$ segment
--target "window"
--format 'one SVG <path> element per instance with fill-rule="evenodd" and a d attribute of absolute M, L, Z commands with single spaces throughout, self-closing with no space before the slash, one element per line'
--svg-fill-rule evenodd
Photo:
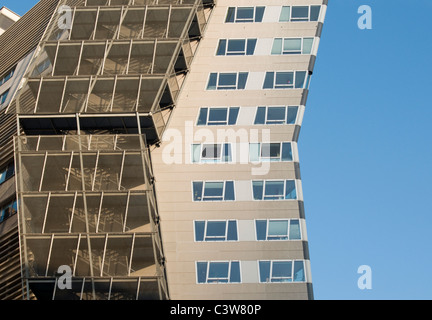
<path fill-rule="evenodd" d="M 0 86 L 2 85 L 12 78 L 15 72 L 16 68 L 16 66 L 14 67 L 3 76 L 0 79 Z"/>
<path fill-rule="evenodd" d="M 0 170 L 0 184 L 4 183 L 7 180 L 14 176 L 14 163 L 10 164 L 6 167 L 4 169 Z"/>
<path fill-rule="evenodd" d="M 296 124 L 297 120 L 298 113 L 299 107 L 297 106 L 287 106 L 289 107 L 281 106 L 276 106 L 272 107 L 258 107 L 256 115 L 254 125 L 263 125 L 286 124 Z"/>
<path fill-rule="evenodd" d="M 51 66 L 51 62 L 48 57 L 38 65 L 35 68 L 32 74 L 33 77 L 35 77 L 40 75 L 45 71 Z"/>
<path fill-rule="evenodd" d="M 243 55 L 241 56 L 248 55 L 253 55 L 256 47 L 257 39 L 220 39 L 218 47 L 216 56 L 222 56 Z"/>
<path fill-rule="evenodd" d="M 6 220 L 17 213 L 17 202 L 15 199 L 14 201 L 1 208 L 0 209 L 0 223 Z"/>
<path fill-rule="evenodd" d="M 200 111 L 198 120 L 197 124 L 198 126 L 205 125 L 210 125 L 208 126 L 217 125 L 236 125 L 239 112 L 239 107 L 232 107 L 230 108 L 201 108 Z"/>
<path fill-rule="evenodd" d="M 250 143 L 250 162 L 260 162 L 269 161 L 273 162 L 288 161 L 293 161 L 292 146 L 290 142 L 285 142 L 281 143 Z"/>
<path fill-rule="evenodd" d="M 201 242 L 204 241 L 208 242 L 213 241 L 238 241 L 237 221 L 233 220 L 227 221 L 195 221 L 195 241 Z"/>
<path fill-rule="evenodd" d="M 240 261 L 227 261 L 225 262 L 197 262 L 196 266 L 197 274 L 197 282 L 201 284 L 208 283 L 241 283 L 240 266 Z"/>
<path fill-rule="evenodd" d="M 313 38 L 275 38 L 274 41 L 272 51 L 272 55 L 278 55 L 299 54 L 310 54 L 312 50 Z"/>
<path fill-rule="evenodd" d="M 229 7 L 225 22 L 230 23 L 245 23 L 262 22 L 263 17 L 265 9 L 265 7 Z"/>
<path fill-rule="evenodd" d="M 192 163 L 215 163 L 230 162 L 232 161 L 232 157 L 231 144 L 193 144 L 192 147 Z"/>
<path fill-rule="evenodd" d="M 228 90 L 245 89 L 248 76 L 248 72 L 241 72 L 239 73 L 211 73 L 210 76 L 207 88 L 207 90 Z"/>
<path fill-rule="evenodd" d="M 304 261 L 292 261 L 288 260 L 284 261 L 272 260 L 274 261 L 259 261 L 260 283 L 268 283 L 270 282 L 275 283 L 298 282 L 305 282 Z"/>
<path fill-rule="evenodd" d="M 287 219 L 283 220 L 256 220 L 256 236 L 258 241 L 286 240 L 301 240 L 300 221 L 295 219 Z"/>
<path fill-rule="evenodd" d="M 292 21 L 290 22 L 313 21 L 318 21 L 319 17 L 320 11 L 321 6 L 283 6 L 282 9 L 279 21 L 282 22 L 287 22 Z"/>
<path fill-rule="evenodd" d="M 305 82 L 307 71 L 297 71 L 293 72 L 267 72 L 266 75 L 263 87 L 263 89 L 300 89 L 307 88 L 307 84 L 306 86 L 305 83 L 309 84 L 309 78 Z"/>
<path fill-rule="evenodd" d="M 9 94 L 9 90 L 6 90 L 4 93 L 0 94 L 0 105 L 3 105 L 6 101 L 8 94 Z"/>
<path fill-rule="evenodd" d="M 253 181 L 252 183 L 254 200 L 297 200 L 296 184 L 295 180 L 268 180 L 264 181 Z"/>
<path fill-rule="evenodd" d="M 194 201 L 235 201 L 234 181 L 210 182 L 204 182 L 200 181 L 198 182 L 193 182 L 193 195 Z"/>

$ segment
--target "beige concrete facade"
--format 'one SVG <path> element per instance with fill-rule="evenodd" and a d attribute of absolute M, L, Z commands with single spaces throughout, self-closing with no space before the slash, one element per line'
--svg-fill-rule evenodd
<path fill-rule="evenodd" d="M 299 164 L 299 152 L 296 143 L 304 112 L 308 88 L 298 89 L 261 89 L 266 71 L 312 71 L 320 39 L 320 32 L 327 8 L 326 1 L 318 0 L 267 1 L 261 0 L 219 0 L 213 11 L 203 39 L 199 47 L 160 148 L 152 149 L 152 159 L 156 181 L 157 200 L 161 217 L 162 236 L 166 257 L 169 289 L 171 299 L 254 299 L 313 299 L 312 280 Z M 301 240 L 257 241 L 255 223 L 256 219 L 300 219 L 302 235 Z M 259 261 L 288 261 L 304 261 L 304 281 L 277 283 L 260 281 Z M 240 261 L 241 283 L 200 283 L 197 279 L 197 262 L 212 262 L 217 261 Z M 194 221 L 236 220 L 239 237 L 238 241 L 201 242 L 195 240 Z M 293 161 L 251 163 L 248 159 L 249 144 L 261 142 L 292 142 Z M 254 200 L 252 184 L 256 180 L 294 180 L 296 184 L 296 199 L 264 201 Z M 193 201 L 193 183 L 197 181 L 234 181 L 235 201 Z M 191 163 L 192 144 L 206 144 L 231 142 L 233 157 L 232 163 Z M 255 114 L 258 106 L 299 106 L 299 111 L 295 124 L 271 125 L 254 125 Z M 196 126 L 200 108 L 240 107 L 237 125 L 207 126 Z M 311 54 L 287 55 L 271 55 L 271 46 L 274 38 L 295 38 L 300 37 L 315 38 Z M 249 72 L 248 81 L 244 90 L 206 90 L 210 73 Z M 219 39 L 258 39 L 255 54 L 250 56 L 216 56 Z M 278 22 L 282 6 L 304 6 L 322 5 L 318 21 L 300 22 Z M 263 21 L 250 23 L 225 23 L 228 7 L 266 6 Z"/>

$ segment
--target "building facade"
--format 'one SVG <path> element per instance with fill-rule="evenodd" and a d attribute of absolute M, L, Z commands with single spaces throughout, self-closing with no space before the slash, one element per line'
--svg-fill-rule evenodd
<path fill-rule="evenodd" d="M 10 148 L 3 165 L 10 192 L 1 205 L 11 209 L 15 224 L 11 229 L 15 242 L 15 258 L 20 258 L 21 299 L 108 299 L 112 300 L 159 299 L 314 299 L 297 144 L 328 1 L 316 0 L 269 1 L 142 0 L 42 0 L 32 11 L 46 7 L 46 18 L 39 21 L 39 33 L 21 54 L 0 70 L 5 78 L 11 71 L 17 81 L 10 81 L 2 105 L 2 123 L 10 123 L 2 141 Z M 14 30 L 8 30 L 0 40 L 10 42 Z"/>

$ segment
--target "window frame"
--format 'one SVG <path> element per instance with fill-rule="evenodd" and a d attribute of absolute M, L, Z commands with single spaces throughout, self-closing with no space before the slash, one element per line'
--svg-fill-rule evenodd
<path fill-rule="evenodd" d="M 294 37 L 290 38 L 274 38 L 271 53 L 272 56 L 285 55 L 311 55 L 313 51 L 313 49 L 315 38 L 313 37 Z M 296 51 L 291 50 L 291 52 L 284 49 L 285 47 L 285 42 L 288 40 L 297 40 L 300 39 L 300 50 L 296 50 Z M 310 51 L 309 53 L 304 52 L 305 48 L 305 41 L 307 40 L 311 40 L 312 38 L 312 43 Z M 281 42 L 281 48 L 280 52 L 274 54 L 276 43 L 279 39 Z"/>
<path fill-rule="evenodd" d="M 256 219 L 254 220 L 255 232 L 255 240 L 258 241 L 262 242 L 271 241 L 303 241 L 303 234 L 301 228 L 301 224 L 300 219 L 286 218 L 283 218 L 279 219 Z M 286 239 L 282 239 L 286 236 L 285 235 L 283 235 L 277 236 L 281 239 L 271 239 L 271 237 L 277 237 L 275 236 L 270 236 L 269 233 L 270 222 L 275 222 L 277 221 L 285 221 L 288 223 L 287 228 Z M 299 229 L 299 233 L 300 237 L 297 239 L 291 239 L 291 223 L 297 221 L 298 223 Z M 265 222 L 266 224 L 266 230 L 264 239 L 259 239 L 258 234 L 258 222 Z"/>
<path fill-rule="evenodd" d="M 300 112 L 300 106 L 258 106 L 256 112 L 254 121 L 254 125 L 296 125 L 298 122 Z M 284 119 L 282 120 L 269 120 L 268 118 L 269 114 L 269 110 L 276 108 L 284 108 L 285 110 Z M 296 111 L 296 115 L 294 123 L 288 123 L 289 110 L 290 108 L 294 109 L 295 107 Z M 264 123 L 257 123 L 259 119 L 258 118 L 260 110 L 260 108 L 265 108 L 264 119 Z"/>
<path fill-rule="evenodd" d="M 240 110 L 240 107 L 201 107 L 198 113 L 198 117 L 196 121 L 196 126 L 232 126 L 237 124 L 239 114 Z M 210 120 L 211 111 L 218 109 L 226 109 L 226 116 L 225 121 L 218 121 Z M 205 122 L 204 124 L 200 123 L 203 111 L 204 112 L 206 112 L 205 118 Z M 230 120 L 232 120 L 231 116 L 236 118 L 234 122 Z"/>
<path fill-rule="evenodd" d="M 212 72 L 209 76 L 206 88 L 206 91 L 214 91 L 214 90 L 218 91 L 239 90 L 244 90 L 246 87 L 247 82 L 249 74 L 249 72 Z M 231 75 L 235 75 L 236 79 L 234 84 L 224 85 L 226 84 L 220 85 L 221 76 L 233 76 Z M 241 76 L 245 76 L 245 80 L 244 87 L 243 86 L 240 82 L 240 80 Z M 215 85 L 213 85 L 213 80 L 215 83 Z"/>
<path fill-rule="evenodd" d="M 200 144 L 192 144 L 191 152 L 193 153 L 191 155 L 192 163 L 208 164 L 215 163 L 231 163 L 233 160 L 233 152 L 232 143 L 213 143 L 215 144 L 207 143 L 204 143 Z M 216 145 L 220 146 L 220 154 L 218 158 L 206 159 L 203 156 L 204 146 L 211 146 L 211 145 L 215 146 Z M 197 162 L 195 159 L 195 147 L 199 147 L 199 158 Z M 227 148 L 227 146 L 229 151 L 227 156 L 226 152 Z M 228 159 L 224 158 L 228 157 Z"/>
<path fill-rule="evenodd" d="M 289 89 L 294 90 L 298 90 L 296 89 L 303 90 L 308 89 L 311 75 L 307 70 L 296 70 L 294 71 L 267 71 L 265 77 L 264 82 L 262 88 L 264 90 L 285 90 Z M 293 77 L 292 85 L 290 84 L 277 84 L 278 76 L 284 74 L 288 74 L 292 73 Z M 301 86 L 297 86 L 297 78 L 300 73 L 304 73 L 304 79 Z M 272 82 L 272 86 L 268 87 L 271 76 L 273 74 L 271 82 Z"/>
<path fill-rule="evenodd" d="M 0 207 L 0 224 L 7 220 L 11 217 L 17 214 L 18 210 L 18 200 L 16 199 L 13 200 Z M 10 207 L 11 211 L 9 213 L 7 217 L 6 215 L 6 209 L 7 211 Z"/>
<path fill-rule="evenodd" d="M 264 16 L 266 7 L 264 6 L 239 6 L 235 7 L 228 7 L 224 22 L 225 23 L 258 23 L 262 22 L 263 16 Z M 250 9 L 250 7 L 253 11 L 253 15 L 252 18 L 245 18 L 239 19 L 238 16 L 238 9 Z M 257 12 L 258 10 L 262 10 L 262 14 L 258 17 Z M 229 21 L 230 17 L 230 13 L 233 15 L 232 20 L 233 21 Z"/>
<path fill-rule="evenodd" d="M 215 261 L 196 261 L 195 265 L 196 271 L 196 283 L 200 285 L 203 284 L 241 284 L 242 282 L 241 267 L 241 261 L 239 260 L 219 260 Z M 228 265 L 228 273 L 226 277 L 216 278 L 209 278 L 211 264 L 217 264 L 219 263 L 227 263 Z M 201 263 L 206 263 L 206 271 L 205 282 L 200 282 L 199 279 L 198 264 L 200 264 Z M 237 263 L 238 265 L 239 277 L 240 277 L 239 282 L 235 281 L 232 282 L 231 280 L 233 268 L 233 263 Z M 225 280 L 226 278 L 226 281 L 219 281 L 221 280 Z"/>
<path fill-rule="evenodd" d="M 298 5 L 282 6 L 281 13 L 279 17 L 279 22 L 317 22 L 319 21 L 322 8 L 322 5 L 317 5 L 311 4 L 313 5 Z M 294 7 L 308 7 L 308 13 L 307 18 L 302 17 L 300 18 L 292 18 L 293 14 L 292 15 L 293 10 L 291 9 Z M 311 20 L 312 8 L 313 7 L 319 7 L 318 15 L 316 20 Z M 289 8 L 289 16 L 288 20 L 282 19 L 283 17 L 284 12 L 284 8 Z"/>
<path fill-rule="evenodd" d="M 292 260 L 259 260 L 258 263 L 259 283 L 268 283 L 266 284 L 275 283 L 307 283 L 306 265 L 305 260 L 294 259 Z M 283 277 L 273 277 L 273 271 L 274 263 L 291 263 L 291 276 Z M 269 273 L 268 276 L 267 281 L 262 281 L 262 276 L 261 263 L 270 263 Z M 301 263 L 303 272 L 303 280 L 294 281 L 295 277 L 296 263 Z M 272 281 L 275 280 L 285 280 L 287 281 Z"/>
<path fill-rule="evenodd" d="M 238 220 L 234 219 L 227 219 L 225 220 L 195 220 L 193 224 L 194 228 L 194 242 L 200 242 L 198 243 L 209 242 L 238 242 L 239 240 L 238 224 Z M 218 222 L 224 222 L 225 224 L 225 234 L 222 236 L 209 236 L 207 235 L 208 227 L 209 223 L 216 223 Z M 203 222 L 204 224 L 203 236 L 203 240 L 197 240 L 197 227 L 196 223 L 200 223 L 198 222 Z M 230 226 L 230 223 L 235 223 L 235 233 L 236 239 L 228 239 Z M 214 240 L 208 240 L 210 239 L 216 239 Z"/>
<path fill-rule="evenodd" d="M 298 183 L 296 179 L 268 179 L 266 180 L 252 180 L 252 197 L 253 201 L 299 201 L 298 186 L 299 188 Z M 284 183 L 282 196 L 274 195 L 266 195 L 266 184 L 269 182 L 280 182 L 283 181 Z M 287 187 L 287 183 L 294 181 L 295 198 L 286 198 Z M 256 182 L 261 182 L 263 183 L 262 190 L 262 194 L 261 199 L 256 199 L 255 195 L 254 184 Z M 278 197 L 278 199 L 266 199 L 266 197 L 270 197 L 274 198 Z"/>
<path fill-rule="evenodd" d="M 233 180 L 222 180 L 224 181 L 218 180 L 219 181 L 213 180 L 204 181 L 200 180 L 202 181 L 192 181 L 192 201 L 195 202 L 232 202 L 236 200 L 235 187 L 235 181 Z M 205 194 L 206 184 L 210 184 L 208 183 L 223 183 L 222 192 L 222 196 L 214 196 L 208 197 L 208 195 L 206 200 Z M 195 197 L 194 183 L 202 183 L 201 193 L 200 200 L 196 200 Z M 234 196 L 234 199 L 226 199 L 227 193 L 227 183 L 232 183 Z M 213 199 L 215 200 L 210 200 Z"/>
<path fill-rule="evenodd" d="M 9 92 L 10 94 L 10 89 L 8 89 L 6 90 L 0 94 L 0 106 L 4 105 L 6 102 L 8 98 Z"/>
<path fill-rule="evenodd" d="M 223 39 L 219 39 L 217 48 L 216 53 L 215 55 L 219 57 L 228 56 L 232 57 L 235 56 L 250 56 L 254 55 L 256 48 L 257 40 L 259 39 L 255 38 L 235 38 L 229 39 L 225 38 Z M 244 50 L 242 51 L 229 51 L 229 45 L 230 41 L 244 41 Z M 223 51 L 223 54 L 220 52 Z"/>
<path fill-rule="evenodd" d="M 0 86 L 1 86 L 6 83 L 11 79 L 12 79 L 15 74 L 17 65 L 16 67 L 16 64 L 15 66 L 8 70 L 5 74 L 0 77 Z"/>
<path fill-rule="evenodd" d="M 293 148 L 292 141 L 284 141 L 280 142 L 268 142 L 250 143 L 249 146 L 249 161 L 253 163 L 255 162 L 259 163 L 264 162 L 294 162 Z M 279 157 L 272 157 L 271 154 L 267 157 L 268 156 L 264 157 L 262 153 L 264 149 L 263 148 L 264 143 L 265 144 L 279 144 Z M 259 148 L 258 157 L 258 161 L 252 160 L 252 152 L 251 146 L 254 145 L 259 145 L 258 150 Z M 290 160 L 284 160 L 284 145 L 289 145 L 289 149 L 291 158 Z"/>

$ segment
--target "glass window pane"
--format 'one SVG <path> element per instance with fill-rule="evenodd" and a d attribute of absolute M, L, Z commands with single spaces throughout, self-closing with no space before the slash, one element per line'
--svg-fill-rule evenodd
<path fill-rule="evenodd" d="M 254 124 L 256 125 L 261 124 L 265 124 L 265 121 L 266 107 L 259 107 L 258 106 L 257 111 Z"/>
<path fill-rule="evenodd" d="M 299 220 L 291 220 L 290 223 L 289 236 L 290 240 L 301 240 L 300 225 Z"/>
<path fill-rule="evenodd" d="M 217 73 L 211 73 L 210 76 L 207 88 L 207 90 L 216 90 L 217 82 Z"/>
<path fill-rule="evenodd" d="M 256 7 L 255 18 L 255 22 L 262 22 L 265 10 L 265 7 L 263 7 L 259 6 L 261 7 Z"/>
<path fill-rule="evenodd" d="M 237 119 L 239 114 L 239 109 L 238 107 L 234 107 L 229 109 L 229 117 L 228 124 L 231 125 L 235 125 L 237 123 Z"/>
<path fill-rule="evenodd" d="M 277 238 L 278 239 L 287 239 L 288 233 L 288 220 L 281 220 L 277 221 L 269 221 L 268 231 L 268 235 L 269 239 Z"/>
<path fill-rule="evenodd" d="M 227 201 L 234 201 L 235 199 L 234 182 L 232 181 L 227 181 L 226 184 L 225 196 L 224 200 Z"/>
<path fill-rule="evenodd" d="M 227 116 L 228 110 L 227 108 L 211 108 L 209 114 L 208 126 L 209 125 L 222 124 L 226 124 L 227 120 Z"/>
<path fill-rule="evenodd" d="M 203 241 L 204 239 L 205 221 L 195 221 L 195 241 Z"/>
<path fill-rule="evenodd" d="M 206 182 L 205 185 L 204 196 L 204 200 L 214 198 L 220 198 L 221 201 L 223 194 L 223 182 Z"/>
<path fill-rule="evenodd" d="M 197 125 L 206 125 L 207 123 L 208 108 L 201 108 L 198 120 Z"/>
<path fill-rule="evenodd" d="M 291 143 L 283 143 L 282 148 L 282 161 L 293 161 L 292 148 L 292 147 Z"/>
<path fill-rule="evenodd" d="M 220 40 L 219 45 L 217 50 L 217 54 L 218 56 L 222 56 L 226 54 L 226 47 L 227 41 L 225 39 L 221 39 L 223 40 Z"/>
<path fill-rule="evenodd" d="M 321 6 L 311 6 L 310 22 L 311 21 L 318 21 L 319 17 L 320 10 Z"/>
<path fill-rule="evenodd" d="M 240 263 L 237 261 L 233 262 L 231 262 L 230 279 L 230 283 L 239 283 L 241 282 L 240 267 Z"/>
<path fill-rule="evenodd" d="M 227 55 L 244 55 L 246 50 L 246 40 L 242 39 L 238 40 L 229 40 L 228 42 L 228 46 Z"/>
<path fill-rule="evenodd" d="M 226 20 L 225 22 L 234 22 L 235 16 L 235 9 L 237 8 L 233 7 L 229 7 L 228 10 Z"/>
<path fill-rule="evenodd" d="M 275 200 L 280 199 L 283 197 L 284 187 L 284 182 L 282 181 L 266 181 L 265 188 L 265 193 L 264 200 Z"/>
<path fill-rule="evenodd" d="M 284 53 L 288 53 L 292 52 L 297 53 L 301 53 L 301 49 L 302 41 L 301 39 L 285 39 L 284 42 L 284 49 L 283 47 Z"/>
<path fill-rule="evenodd" d="M 287 120 L 286 124 L 295 124 L 297 119 L 298 109 L 300 108 L 296 107 L 288 107 Z"/>
<path fill-rule="evenodd" d="M 304 264 L 304 262 L 302 261 L 295 261 L 294 264 L 294 281 L 297 282 L 301 281 L 305 281 Z"/>
<path fill-rule="evenodd" d="M 217 144 L 204 144 L 202 148 L 202 153 L 201 155 L 203 160 L 211 160 L 220 159 L 221 157 L 221 145 Z"/>
<path fill-rule="evenodd" d="M 250 152 L 249 157 L 250 155 L 250 161 L 253 162 L 259 162 L 260 156 L 260 144 L 258 143 L 251 143 L 250 146 Z"/>
<path fill-rule="evenodd" d="M 236 241 L 238 240 L 237 227 L 237 221 L 229 221 L 228 224 L 228 229 L 227 240 L 230 241 Z"/>
<path fill-rule="evenodd" d="M 231 146 L 230 144 L 224 144 L 223 161 L 226 162 L 230 162 L 232 161 L 232 157 Z"/>
<path fill-rule="evenodd" d="M 0 171 L 0 184 L 4 182 L 5 180 L 6 175 L 6 171 L 2 171 L 1 173 Z"/>
<path fill-rule="evenodd" d="M 267 113 L 267 124 L 275 124 L 284 123 L 285 121 L 286 107 L 269 107 Z"/>
<path fill-rule="evenodd" d="M 262 200 L 263 198 L 263 181 L 253 181 L 253 192 L 254 200 Z"/>
<path fill-rule="evenodd" d="M 311 38 L 304 38 L 303 41 L 303 54 L 310 54 L 312 50 L 313 40 L 315 39 Z"/>
<path fill-rule="evenodd" d="M 277 72 L 276 75 L 275 87 L 278 88 L 292 88 L 294 83 L 294 73 L 292 72 Z"/>
<path fill-rule="evenodd" d="M 197 277 L 198 283 L 206 283 L 207 277 L 207 262 L 198 262 L 197 265 Z"/>
<path fill-rule="evenodd" d="M 239 72 L 239 76 L 237 89 L 241 89 L 239 90 L 245 89 L 248 77 L 248 73 L 241 72 L 240 74 Z"/>
<path fill-rule="evenodd" d="M 209 238 L 220 237 L 225 238 L 226 228 L 226 222 L 224 221 L 209 221 L 207 223 L 206 240 L 212 240 L 207 238 Z"/>
<path fill-rule="evenodd" d="M 257 40 L 258 39 L 248 39 L 247 42 L 247 50 L 246 54 L 249 55 L 253 55 L 255 51 Z"/>
<path fill-rule="evenodd" d="M 297 71 L 296 73 L 295 88 L 300 88 L 300 89 L 304 88 L 304 86 L 306 75 L 306 71 Z"/>
<path fill-rule="evenodd" d="M 243 21 L 246 22 L 253 22 L 254 14 L 254 8 L 252 7 L 239 7 L 241 8 L 237 8 L 237 12 L 236 21 L 239 22 Z"/>
<path fill-rule="evenodd" d="M 290 21 L 290 7 L 288 6 L 283 6 L 282 9 L 279 21 L 282 22 L 286 22 Z"/>
<path fill-rule="evenodd" d="M 292 261 L 273 261 L 272 268 L 272 282 L 283 282 L 290 281 L 292 276 Z"/>
<path fill-rule="evenodd" d="M 260 283 L 261 282 L 270 282 L 270 261 L 259 261 Z"/>
<path fill-rule="evenodd" d="M 293 6 L 292 9 L 292 16 L 291 14 L 292 20 L 301 21 L 306 21 L 308 20 L 309 12 L 309 7 L 307 6 Z"/>
<path fill-rule="evenodd" d="M 282 47 L 283 39 L 281 38 L 276 38 L 274 41 L 271 54 L 274 55 L 280 55 L 282 52 Z"/>
<path fill-rule="evenodd" d="M 266 239 L 267 229 L 267 220 L 257 220 L 256 223 L 257 240 L 260 241 L 268 240 Z"/>
<path fill-rule="evenodd" d="M 193 191 L 194 201 L 200 201 L 202 200 L 202 196 L 203 182 L 193 182 Z"/>
<path fill-rule="evenodd" d="M 233 73 L 223 73 L 219 75 L 218 88 L 219 89 L 236 89 L 237 79 L 237 74 Z"/>
<path fill-rule="evenodd" d="M 280 152 L 280 143 L 263 143 L 261 147 L 261 157 L 264 158 L 270 158 L 279 160 L 281 155 Z"/>
<path fill-rule="evenodd" d="M 208 282 L 228 282 L 229 263 L 227 262 L 211 262 L 209 268 L 208 278 Z"/>
<path fill-rule="evenodd" d="M 272 89 L 274 86 L 274 72 L 267 72 L 266 75 L 263 87 L 263 89 Z"/>
<path fill-rule="evenodd" d="M 295 181 L 293 180 L 287 180 L 286 183 L 286 188 L 285 199 L 293 199 L 293 200 L 297 199 L 296 188 Z"/>
<path fill-rule="evenodd" d="M 194 144 L 192 147 L 192 161 L 193 163 L 197 163 L 200 162 L 201 156 L 200 158 L 201 149 L 201 145 L 197 144 Z"/>

